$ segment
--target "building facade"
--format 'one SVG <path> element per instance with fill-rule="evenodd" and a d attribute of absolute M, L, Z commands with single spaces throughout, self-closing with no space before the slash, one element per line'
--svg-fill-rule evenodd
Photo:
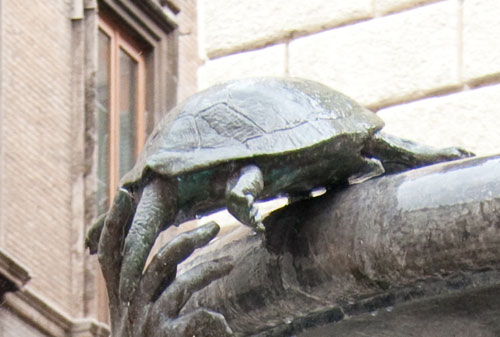
<path fill-rule="evenodd" d="M 84 240 L 86 230 L 111 197 L 119 175 L 132 165 L 146 135 L 157 121 L 180 99 L 196 91 L 196 57 L 195 1 L 69 0 L 21 2 L 14 0 L 1 0 L 0 5 L 1 38 L 0 65 L 1 162 L 0 223 L 0 336 L 104 336 L 108 334 L 106 296 L 96 260 L 85 251 Z"/>
<path fill-rule="evenodd" d="M 496 103 L 500 93 L 500 46 L 496 41 L 500 31 L 500 4 L 494 0 L 311 0 L 307 1 L 291 0 L 72 0 L 36 1 L 0 0 L 0 296 L 0 336 L 104 336 L 108 334 L 105 294 L 95 257 L 88 256 L 83 243 L 86 230 L 101 209 L 106 207 L 120 173 L 131 165 L 149 131 L 170 108 L 196 91 L 226 80 L 250 76 L 296 76 L 317 80 L 347 94 L 378 113 L 386 122 L 386 130 L 397 135 L 440 147 L 460 145 L 481 155 L 497 153 L 500 147 L 500 119 Z"/>

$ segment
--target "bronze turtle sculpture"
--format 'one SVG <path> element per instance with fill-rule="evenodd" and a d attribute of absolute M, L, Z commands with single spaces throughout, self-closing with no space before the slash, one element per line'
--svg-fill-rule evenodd
<path fill-rule="evenodd" d="M 123 177 L 120 183 L 121 189 L 130 196 L 137 208 L 125 242 L 122 273 L 140 273 L 150 248 L 159 232 L 167 227 L 225 207 L 239 221 L 258 230 L 264 229 L 255 202 L 287 194 L 292 199 L 302 198 L 318 187 L 332 188 L 344 184 L 359 182 L 382 174 L 400 171 L 442 161 L 467 157 L 472 154 L 459 148 L 435 149 L 380 133 L 384 123 L 377 115 L 363 107 L 350 98 L 324 85 L 308 80 L 289 78 L 255 78 L 233 81 L 219 85 L 194 95 L 171 111 L 157 126 L 150 136 L 134 168 Z M 127 297 L 136 285 L 139 274 L 119 286 L 121 295 Z"/>

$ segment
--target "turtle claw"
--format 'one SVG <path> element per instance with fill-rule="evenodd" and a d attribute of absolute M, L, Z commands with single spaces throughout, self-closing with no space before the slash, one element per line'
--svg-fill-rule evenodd
<path fill-rule="evenodd" d="M 264 228 L 262 224 L 261 217 L 258 207 L 254 203 L 255 198 L 250 194 L 243 195 L 239 195 L 233 192 L 228 201 L 228 208 L 229 212 L 241 222 L 246 225 L 253 228 L 257 231 L 262 231 Z"/>
<path fill-rule="evenodd" d="M 255 227 L 255 229 L 254 227 L 255 232 L 260 233 L 265 233 L 266 229 L 262 222 L 259 222 Z"/>
<path fill-rule="evenodd" d="M 258 208 L 254 203 L 253 198 L 254 200 L 253 196 L 249 195 L 247 199 L 251 198 L 251 201 L 249 205 L 249 218 L 248 222 L 251 226 L 257 232 L 264 232 L 265 228 L 262 222 L 262 218 L 260 214 L 260 212 Z"/>
<path fill-rule="evenodd" d="M 247 206 L 249 210 L 249 221 L 251 224 L 255 224 L 260 218 L 259 210 L 257 206 L 254 203 L 254 197 L 251 195 L 246 195 L 247 202 Z"/>
<path fill-rule="evenodd" d="M 259 210 L 255 204 L 255 200 L 263 188 L 263 178 L 262 173 L 258 167 L 253 165 L 243 167 L 238 173 L 238 175 L 229 181 L 226 192 L 227 206 L 228 211 L 237 219 L 244 224 L 255 229 L 257 231 L 263 231 L 264 227 L 261 220 Z"/>
<path fill-rule="evenodd" d="M 450 148 L 445 148 L 443 151 L 448 158 L 451 159 L 460 159 L 467 158 L 475 156 L 476 155 L 472 152 L 468 151 L 459 147 L 448 147 Z"/>
<path fill-rule="evenodd" d="M 249 212 L 249 220 L 248 222 L 251 226 L 256 232 L 265 232 L 265 228 L 262 222 L 262 218 L 258 207 L 254 204 L 254 200 L 253 196 L 249 195 L 247 195 L 247 199 L 249 202 L 248 206 L 250 211 Z"/>

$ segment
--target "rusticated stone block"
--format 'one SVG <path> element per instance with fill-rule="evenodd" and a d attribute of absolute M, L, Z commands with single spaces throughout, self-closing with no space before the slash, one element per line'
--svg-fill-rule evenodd
<path fill-rule="evenodd" d="M 436 97 L 383 109 L 377 113 L 387 122 L 384 130 L 395 135 L 408 138 L 437 147 L 455 146 L 459 145 L 480 155 L 498 153 L 500 145 L 500 135 L 498 131 L 500 127 L 500 120 L 498 116 L 498 97 L 500 97 L 500 84 L 444 96 Z"/>
<path fill-rule="evenodd" d="M 281 44 L 274 46 L 254 51 L 240 53 L 224 57 L 209 61 L 202 67 L 198 70 L 198 80 L 199 88 L 203 89 L 215 84 L 238 78 L 261 76 L 285 76 L 285 62 L 286 52 L 285 45 Z"/>
<path fill-rule="evenodd" d="M 418 97 L 426 93 L 457 85 L 459 81 L 458 68 L 457 2 L 446 1 L 397 14 L 327 31 L 292 41 L 289 48 L 289 69 L 291 75 L 314 79 L 322 82 L 351 96 L 366 105 L 378 106 L 413 97 Z"/>
<path fill-rule="evenodd" d="M 200 19 L 200 28 L 204 35 L 203 46 L 208 58 L 227 54 L 238 50 L 249 49 L 262 46 L 289 36 L 295 32 L 306 32 L 317 31 L 344 23 L 369 17 L 371 13 L 371 0 L 332 0 L 328 1 L 320 0 L 311 0 L 307 1 L 297 0 L 280 1 L 276 0 L 256 0 L 250 1 L 228 0 L 200 0 L 198 4 Z"/>
<path fill-rule="evenodd" d="M 500 17 L 500 2 L 493 0 L 466 0 L 463 5 L 463 75 L 465 80 L 473 80 L 484 77 L 488 77 L 500 74 L 500 45 L 498 41 L 500 34 L 499 15 Z"/>

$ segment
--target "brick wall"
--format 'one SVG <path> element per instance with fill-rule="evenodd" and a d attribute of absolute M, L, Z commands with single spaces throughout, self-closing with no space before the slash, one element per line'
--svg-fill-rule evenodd
<path fill-rule="evenodd" d="M 500 124 L 495 100 L 500 90 L 500 48 L 497 39 L 500 33 L 500 2 L 493 0 L 450 0 L 438 1 L 406 0 L 402 1 L 382 0 L 320 0 L 300 1 L 260 0 L 245 2 L 234 0 L 198 0 L 200 53 L 203 63 L 199 70 L 199 87 L 203 88 L 222 81 L 240 77 L 265 75 L 296 76 L 317 80 L 345 93 L 379 113 L 387 123 L 386 131 L 439 147 L 459 145 L 481 154 L 499 153 L 500 135 L 497 131 Z"/>
<path fill-rule="evenodd" d="M 70 251 L 71 237 L 71 183 L 70 176 L 71 136 L 70 132 L 71 86 L 70 58 L 71 44 L 71 25 L 68 1 L 32 1 L 28 3 L 14 0 L 2 0 L 2 101 L 1 212 L 1 225 L 2 229 L 1 248 L 29 269 L 32 279 L 27 286 L 54 307 L 65 312 L 72 312 Z"/>
<path fill-rule="evenodd" d="M 85 261 L 88 252 L 83 252 L 84 192 L 83 174 L 90 159 L 84 154 L 85 110 L 85 88 L 87 77 L 92 75 L 92 68 L 86 68 L 91 62 L 92 40 L 93 18 L 95 2 L 74 0 L 34 1 L 0 0 L 0 104 L 1 108 L 0 139 L 0 250 L 28 269 L 31 279 L 23 290 L 5 299 L 0 308 L 0 336 L 96 336 L 105 334 L 105 329 L 92 319 L 97 317 L 98 295 L 92 276 L 95 257 Z M 179 82 L 178 99 L 182 99 L 197 91 L 196 79 L 199 60 L 197 52 L 196 0 L 177 2 L 181 11 L 176 19 L 179 25 Z"/>

